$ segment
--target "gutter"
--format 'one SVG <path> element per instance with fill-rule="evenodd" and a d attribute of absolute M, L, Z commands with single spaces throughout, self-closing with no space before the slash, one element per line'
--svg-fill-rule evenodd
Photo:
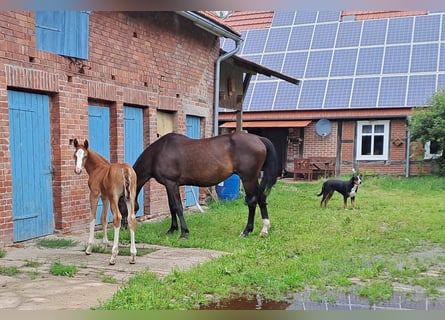
<path fill-rule="evenodd" d="M 218 113 L 219 107 L 219 98 L 220 76 L 220 68 L 221 62 L 229 58 L 234 55 L 239 51 L 241 44 L 242 39 L 240 35 L 230 31 L 215 23 L 210 20 L 203 17 L 191 11 L 176 11 L 176 13 L 192 21 L 199 27 L 219 37 L 223 36 L 224 37 L 233 40 L 235 43 L 235 49 L 223 55 L 218 58 L 215 64 L 214 106 L 214 136 L 218 136 L 218 127 L 219 117 Z"/>

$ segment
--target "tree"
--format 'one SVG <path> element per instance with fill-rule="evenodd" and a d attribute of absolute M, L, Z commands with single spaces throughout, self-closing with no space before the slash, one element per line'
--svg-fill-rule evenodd
<path fill-rule="evenodd" d="M 418 141 L 424 144 L 430 141 L 438 146 L 437 153 L 442 155 L 437 159 L 439 175 L 445 175 L 445 95 L 445 89 L 442 89 L 434 94 L 430 100 L 429 106 L 425 108 L 419 108 L 414 110 L 409 125 L 411 140 Z"/>

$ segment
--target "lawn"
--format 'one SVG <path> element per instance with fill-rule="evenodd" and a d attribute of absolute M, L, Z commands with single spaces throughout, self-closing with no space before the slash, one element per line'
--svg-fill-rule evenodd
<path fill-rule="evenodd" d="M 365 177 L 356 197 L 356 210 L 343 210 L 341 194 L 335 193 L 326 209 L 320 209 L 318 193 L 323 181 L 295 183 L 279 181 L 268 198 L 271 229 L 268 237 L 259 237 L 262 221 L 257 208 L 254 232 L 247 238 L 238 237 L 246 225 L 247 209 L 242 198 L 236 201 L 211 203 L 205 213 L 192 213 L 185 215 L 190 232 L 188 240 L 179 240 L 179 234 L 167 235 L 170 219 L 155 223 L 137 224 L 136 242 L 181 247 L 192 247 L 220 250 L 230 253 L 185 272 L 175 271 L 163 279 L 159 279 L 151 272 L 140 273 L 133 278 L 108 301 L 101 304 L 98 309 L 162 310 L 169 309 L 194 309 L 213 300 L 239 296 L 247 297 L 259 294 L 266 299 L 285 300 L 297 292 L 310 289 L 314 299 L 333 290 L 348 292 L 353 289 L 371 302 L 385 301 L 391 297 L 394 290 L 401 286 L 423 291 L 428 296 L 438 296 L 445 285 L 445 209 L 442 198 L 445 190 L 445 178 L 426 177 L 399 178 L 395 177 Z M 120 238 L 129 238 L 128 231 L 123 231 Z"/>

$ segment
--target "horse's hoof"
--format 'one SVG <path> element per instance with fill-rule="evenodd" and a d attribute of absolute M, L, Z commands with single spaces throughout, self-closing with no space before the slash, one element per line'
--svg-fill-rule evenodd
<path fill-rule="evenodd" d="M 109 263 L 109 265 L 115 265 L 115 261 L 110 260 Z"/>
<path fill-rule="evenodd" d="M 91 255 L 91 251 L 85 251 L 86 256 L 87 255 Z"/>
<path fill-rule="evenodd" d="M 265 237 L 269 235 L 268 234 L 267 232 L 261 232 L 259 236 L 261 237 Z"/>
<path fill-rule="evenodd" d="M 243 237 L 245 238 L 249 235 L 244 233 L 244 232 L 241 232 L 240 235 L 240 237 Z"/>

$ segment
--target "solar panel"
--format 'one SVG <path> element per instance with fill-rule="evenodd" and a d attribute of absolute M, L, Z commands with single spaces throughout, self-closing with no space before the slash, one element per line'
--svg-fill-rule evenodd
<path fill-rule="evenodd" d="M 328 24 L 316 24 L 311 48 L 314 49 L 329 48 L 333 48 L 337 32 L 338 23 L 332 23 Z"/>
<path fill-rule="evenodd" d="M 381 20 L 370 20 L 364 21 L 363 26 L 361 37 L 361 46 L 382 45 L 386 42 L 385 41 L 388 19 L 383 19 Z"/>
<path fill-rule="evenodd" d="M 415 76 L 410 76 L 409 81 L 408 93 L 407 104 L 413 106 L 423 106 L 427 104 L 429 99 L 435 91 L 436 85 L 436 75 L 413 75 Z"/>
<path fill-rule="evenodd" d="M 265 109 L 269 110 L 272 108 L 276 90 L 278 83 L 277 81 L 270 81 L 268 82 L 257 82 L 253 90 L 253 94 L 250 105 L 250 110 L 265 110 Z"/>
<path fill-rule="evenodd" d="M 295 16 L 294 25 L 303 24 L 315 23 L 317 16 L 317 11 L 297 11 Z"/>
<path fill-rule="evenodd" d="M 276 98 L 274 105 L 274 110 L 285 110 L 296 109 L 298 97 L 300 91 L 300 87 L 290 83 L 283 81 L 279 82 Z"/>
<path fill-rule="evenodd" d="M 369 78 L 359 78 L 355 79 L 354 84 L 351 101 L 351 108 L 358 107 L 373 107 L 377 104 L 377 100 L 380 81 L 380 77 L 371 77 Z"/>
<path fill-rule="evenodd" d="M 289 43 L 288 50 L 308 50 L 310 47 L 313 35 L 314 25 L 308 25 L 304 26 L 297 26 L 292 28 L 292 31 Z"/>
<path fill-rule="evenodd" d="M 324 108 L 343 108 L 348 106 L 350 98 L 352 86 L 352 78 L 343 79 L 333 79 L 329 80 L 325 99 Z"/>
<path fill-rule="evenodd" d="M 384 62 L 383 73 L 408 73 L 409 63 L 410 51 L 411 47 L 408 45 L 404 45 L 402 46 L 395 46 L 387 47 L 385 53 Z"/>
<path fill-rule="evenodd" d="M 281 26 L 292 25 L 295 13 L 296 12 L 290 11 L 292 12 L 286 11 L 275 11 L 272 23 L 272 26 Z"/>
<path fill-rule="evenodd" d="M 339 24 L 338 33 L 336 41 L 336 48 L 358 46 L 359 44 L 362 25 L 361 21 L 357 22 L 353 21 L 351 22 L 343 22 Z"/>
<path fill-rule="evenodd" d="M 282 54 L 267 54 L 269 55 L 264 55 L 261 64 L 262 65 L 270 69 L 281 72 L 280 71 L 282 66 L 284 55 Z M 271 78 L 260 74 L 258 78 L 258 80 L 266 79 L 270 79 Z"/>
<path fill-rule="evenodd" d="M 440 15 L 430 15 L 432 16 L 426 15 L 428 16 L 418 16 L 415 18 L 414 35 L 413 41 L 416 42 L 435 41 L 439 38 L 440 28 Z"/>
<path fill-rule="evenodd" d="M 388 32 L 387 39 L 387 44 L 394 44 L 407 43 L 411 42 L 412 35 L 413 21 L 414 21 L 413 17 L 406 17 L 402 18 L 398 18 L 390 19 L 389 22 Z"/>
<path fill-rule="evenodd" d="M 356 63 L 358 50 L 359 49 L 352 49 L 335 50 L 332 62 L 330 74 L 332 76 L 344 76 L 353 75 L 355 70 Z"/>
<path fill-rule="evenodd" d="M 265 52 L 270 52 L 285 51 L 287 47 L 288 40 L 289 38 L 290 28 L 272 28 L 274 29 L 270 29 L 269 34 L 266 45 Z"/>
<path fill-rule="evenodd" d="M 305 80 L 301 85 L 301 92 L 299 100 L 299 109 L 305 109 L 320 108 L 323 104 L 323 102 L 326 85 L 327 80 Z"/>
<path fill-rule="evenodd" d="M 323 22 L 330 22 L 335 21 L 335 22 L 339 21 L 341 13 L 340 11 L 319 11 L 318 15 L 317 20 L 318 23 Z"/>
<path fill-rule="evenodd" d="M 246 37 L 246 39 L 242 53 L 245 54 L 258 53 L 262 53 L 264 50 L 264 45 L 266 42 L 268 31 L 267 29 L 254 29 L 256 30 L 251 30 L 247 32 Z"/>
<path fill-rule="evenodd" d="M 438 47 L 438 43 L 432 44 L 423 44 L 413 45 L 412 49 L 411 62 L 411 72 L 435 72 L 437 69 Z"/>
<path fill-rule="evenodd" d="M 442 43 L 440 46 L 440 53 L 441 53 L 439 57 L 439 71 L 445 71 L 445 43 Z"/>
<path fill-rule="evenodd" d="M 386 107 L 387 106 L 404 106 L 405 104 L 406 89 L 407 83 L 407 76 L 395 76 L 393 77 L 383 77 L 381 83 L 380 95 L 379 98 L 378 105 Z"/>
<path fill-rule="evenodd" d="M 277 11 L 274 16 L 271 28 L 243 31 L 244 41 L 242 55 L 246 59 L 259 63 L 269 68 L 302 80 L 299 86 L 257 74 L 252 78 L 243 107 L 249 110 L 283 110 L 337 108 L 397 107 L 424 104 L 435 91 L 445 86 L 445 12 L 424 15 L 356 21 L 339 21 L 340 12 L 330 11 Z M 221 41 L 222 48 L 230 50 L 234 45 L 232 40 Z M 252 101 L 249 100 L 253 91 Z"/>
<path fill-rule="evenodd" d="M 305 77 L 309 78 L 314 77 L 327 77 L 329 73 L 330 66 L 331 64 L 332 50 L 324 50 L 322 51 L 312 51 L 310 52 L 307 66 L 306 70 Z"/>
<path fill-rule="evenodd" d="M 360 48 L 356 72 L 357 75 L 365 75 L 380 74 L 381 72 L 383 58 L 384 48 L 382 47 L 373 47 L 369 48 Z"/>
<path fill-rule="evenodd" d="M 297 78 L 302 78 L 304 75 L 308 53 L 309 52 L 295 52 L 293 53 L 288 53 L 286 54 L 283 67 L 284 73 L 290 76 Z"/>

